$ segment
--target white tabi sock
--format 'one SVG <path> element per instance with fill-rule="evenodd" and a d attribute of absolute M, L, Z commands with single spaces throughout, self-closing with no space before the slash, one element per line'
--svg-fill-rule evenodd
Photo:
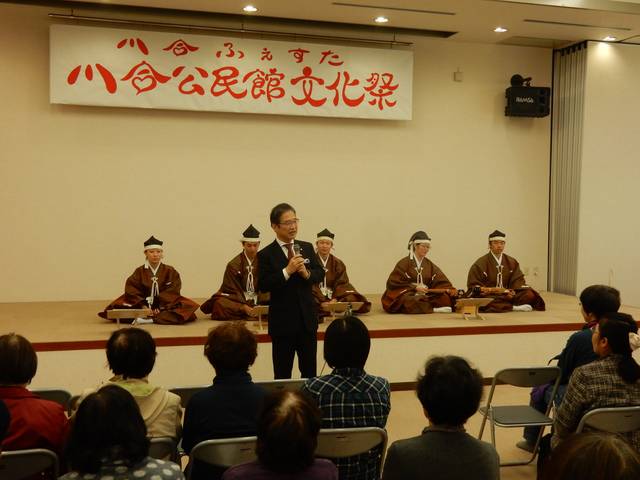
<path fill-rule="evenodd" d="M 526 312 L 531 312 L 533 309 L 531 305 L 527 304 L 523 304 L 521 305 L 514 305 L 512 308 L 513 311 Z"/>
<path fill-rule="evenodd" d="M 138 317 L 132 323 L 132 325 L 153 324 L 153 319 L 151 318 L 144 318 Z"/>
<path fill-rule="evenodd" d="M 437 307 L 433 309 L 433 312 L 436 313 L 450 313 L 452 312 L 452 308 L 447 306 L 443 307 Z"/>

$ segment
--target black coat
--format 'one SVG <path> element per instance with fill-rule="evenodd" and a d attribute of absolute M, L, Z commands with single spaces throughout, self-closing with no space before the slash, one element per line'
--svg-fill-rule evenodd
<path fill-rule="evenodd" d="M 305 279 L 297 273 L 292 274 L 286 281 L 282 271 L 287 265 L 289 261 L 278 243 L 276 240 L 258 252 L 260 267 L 258 284 L 261 292 L 270 292 L 269 323 L 268 331 L 271 336 L 283 336 L 305 331 L 309 333 L 317 332 L 318 317 L 312 291 L 312 285 L 321 282 L 324 275 L 324 271 L 318 260 L 311 243 L 297 240 L 293 243 L 300 245 L 302 257 L 309 259 L 307 267 L 310 273 L 309 279 Z"/>
<path fill-rule="evenodd" d="M 254 384 L 248 372 L 238 371 L 231 372 L 220 372 L 214 379 L 212 385 L 193 395 L 186 407 L 185 413 L 182 444 L 183 449 L 188 453 L 200 442 L 210 439 L 251 436 L 257 435 L 257 418 L 267 392 L 261 386 Z M 192 470 L 192 480 L 216 480 L 221 478 L 224 468 L 212 466 L 197 460 L 194 465 L 189 466 Z"/>

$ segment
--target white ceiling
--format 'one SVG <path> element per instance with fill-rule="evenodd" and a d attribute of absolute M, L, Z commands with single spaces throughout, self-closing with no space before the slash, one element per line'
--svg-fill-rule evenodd
<path fill-rule="evenodd" d="M 241 7 L 252 3 L 259 11 L 249 16 L 343 23 L 372 26 L 375 16 L 383 15 L 389 18 L 389 22 L 378 29 L 392 29 L 399 28 L 456 32 L 450 39 L 456 41 L 521 44 L 556 47 L 585 40 L 601 40 L 608 35 L 634 43 L 640 43 L 640 0 L 615 1 L 609 0 L 429 0 L 175 0 L 105 0 L 101 1 L 69 0 L 75 2 L 132 6 L 239 15 L 245 15 Z M 497 25 L 507 28 L 508 32 L 499 34 L 492 31 Z"/>

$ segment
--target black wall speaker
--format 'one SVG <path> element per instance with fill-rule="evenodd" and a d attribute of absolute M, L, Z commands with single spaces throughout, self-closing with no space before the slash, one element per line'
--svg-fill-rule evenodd
<path fill-rule="evenodd" d="M 505 108 L 505 116 L 532 117 L 543 117 L 550 114 L 551 89 L 547 87 L 519 86 L 513 86 L 506 89 L 505 95 L 507 100 L 507 104 Z"/>

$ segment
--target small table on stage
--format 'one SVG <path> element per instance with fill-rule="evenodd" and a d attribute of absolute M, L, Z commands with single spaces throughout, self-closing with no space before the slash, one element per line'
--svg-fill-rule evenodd
<path fill-rule="evenodd" d="M 334 321 L 338 313 L 344 313 L 347 309 L 351 308 L 352 311 L 355 311 L 359 309 L 363 306 L 364 302 L 332 302 L 322 306 L 321 308 L 325 311 L 330 313 L 329 321 Z M 324 322 L 321 318 L 319 322 Z"/>
<path fill-rule="evenodd" d="M 143 318 L 148 316 L 152 314 L 151 309 L 145 308 L 143 309 L 115 309 L 107 310 L 107 319 L 113 320 L 115 319 L 119 328 L 120 326 L 120 319 L 130 319 Z"/>
<path fill-rule="evenodd" d="M 470 315 L 474 315 L 472 318 L 478 319 L 485 320 L 484 317 L 479 314 L 479 308 L 485 306 L 495 299 L 486 297 L 482 298 L 464 298 L 456 300 L 456 311 L 462 313 L 464 319 L 469 321 Z"/>
<path fill-rule="evenodd" d="M 263 330 L 263 321 L 262 317 L 265 315 L 268 315 L 269 307 L 268 305 L 257 305 L 253 307 L 254 311 L 256 312 L 258 317 L 258 321 L 256 322 L 256 326 L 258 326 L 260 332 L 264 331 Z"/>

